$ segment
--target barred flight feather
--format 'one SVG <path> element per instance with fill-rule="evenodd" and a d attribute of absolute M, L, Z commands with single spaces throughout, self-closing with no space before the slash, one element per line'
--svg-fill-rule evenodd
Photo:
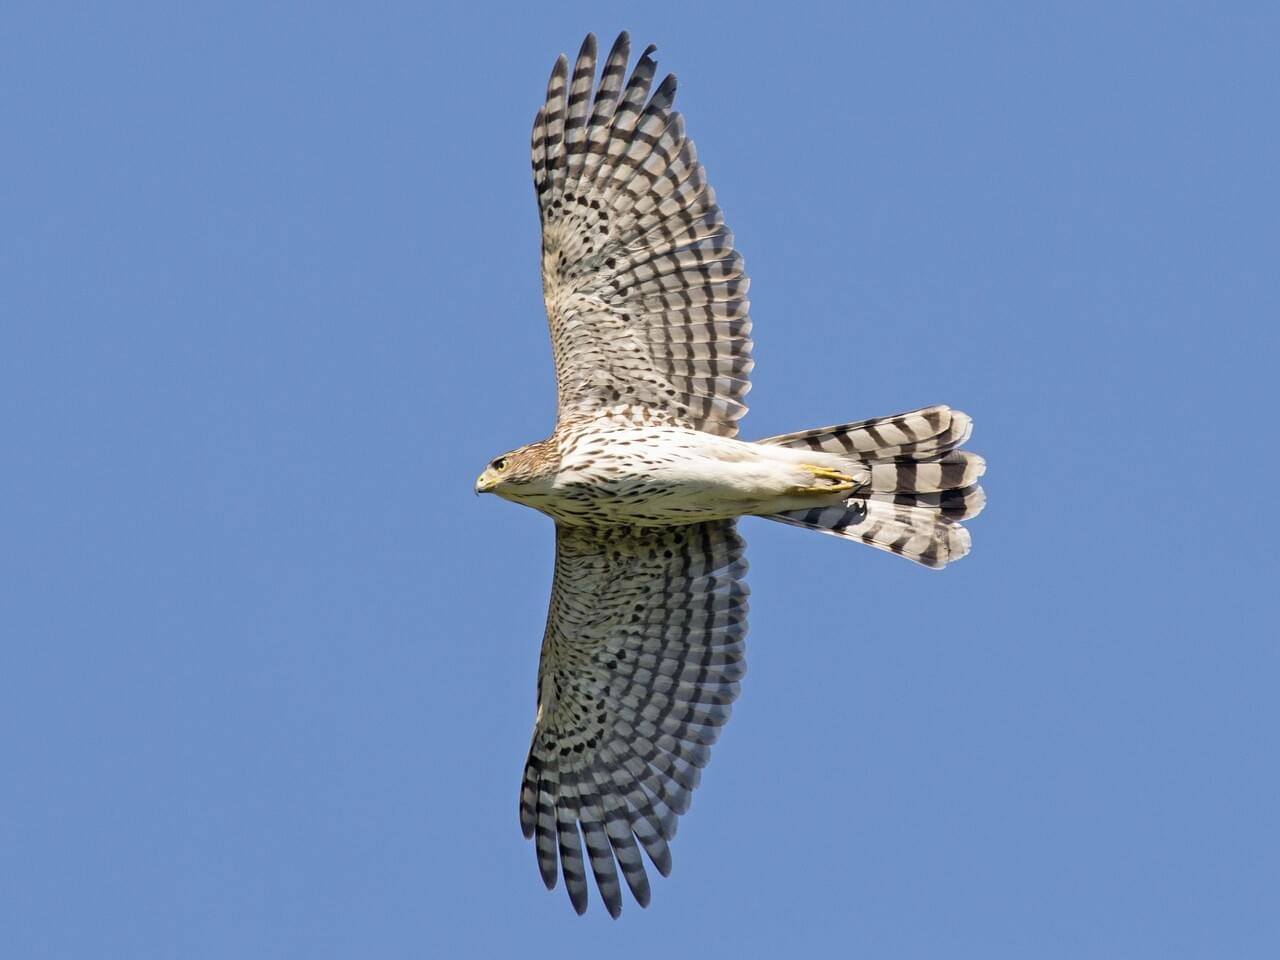
<path fill-rule="evenodd" d="M 731 521 L 646 530 L 558 527 L 553 590 L 539 673 L 538 716 L 521 789 L 520 817 L 524 834 L 533 838 L 542 878 L 549 888 L 556 883 L 557 860 L 573 907 L 580 913 L 587 907 L 587 859 L 605 907 L 616 917 L 622 905 L 615 860 L 638 903 L 647 903 L 650 891 L 637 850 L 643 848 L 661 874 L 670 871 L 669 841 L 676 832 L 677 816 L 687 811 L 710 751 L 730 713 L 743 672 L 748 588 L 741 579 L 745 571 L 744 546 Z"/>
<path fill-rule="evenodd" d="M 773 437 L 760 442 L 830 453 L 846 459 L 852 470 L 866 477 L 864 486 L 842 505 L 772 514 L 771 519 L 866 543 L 936 569 L 964 556 L 969 550 L 969 534 L 956 522 L 978 515 L 986 501 L 982 489 L 975 483 L 985 470 L 985 460 L 969 451 L 954 449 L 970 437 L 973 422 L 967 415 L 942 405 L 902 414 Z"/>
<path fill-rule="evenodd" d="M 811 449 L 860 459 L 859 454 L 869 454 L 879 461 L 907 455 L 924 457 L 942 454 L 966 442 L 972 431 L 972 419 L 965 414 L 943 405 L 935 405 L 906 413 L 786 434 L 758 441 L 765 444 Z"/>
<path fill-rule="evenodd" d="M 595 37 L 588 35 L 571 69 L 563 56 L 555 64 L 531 134 L 532 165 L 543 230 L 543 284 L 557 370 L 561 420 L 607 415 L 631 417 L 643 409 L 645 422 L 685 426 L 724 436 L 735 436 L 749 385 L 744 375 L 750 368 L 749 281 L 680 115 L 673 107 L 677 81 L 670 74 L 653 88 L 656 69 L 652 46 L 646 48 L 623 87 L 630 40 L 624 32 L 610 50 L 593 100 L 591 93 L 597 58 Z"/>
<path fill-rule="evenodd" d="M 856 541 L 887 551 L 933 569 L 940 569 L 968 554 L 971 539 L 967 530 L 931 507 L 903 506 L 865 497 L 852 497 L 843 505 L 774 514 L 770 519 Z"/>

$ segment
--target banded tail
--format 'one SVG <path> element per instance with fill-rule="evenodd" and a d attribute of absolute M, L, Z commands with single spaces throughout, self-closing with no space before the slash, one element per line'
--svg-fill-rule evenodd
<path fill-rule="evenodd" d="M 969 552 L 970 533 L 958 522 L 978 515 L 985 503 L 984 491 L 975 483 L 985 470 L 985 461 L 974 453 L 957 449 L 972 433 L 972 419 L 965 414 L 940 405 L 893 416 L 820 428 L 769 438 L 759 443 L 818 451 L 846 459 L 852 470 L 870 478 L 842 504 L 773 514 L 768 518 L 868 544 L 937 570 Z"/>

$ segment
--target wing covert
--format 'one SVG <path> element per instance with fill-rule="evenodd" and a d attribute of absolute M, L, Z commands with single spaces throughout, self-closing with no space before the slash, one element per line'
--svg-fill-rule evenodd
<path fill-rule="evenodd" d="M 571 74 L 564 56 L 557 61 L 532 132 L 532 167 L 542 223 L 542 278 L 556 366 L 561 419 L 613 412 L 682 425 L 725 436 L 735 436 L 752 369 L 747 275 L 680 114 L 672 108 L 677 80 L 669 74 L 649 96 L 656 69 L 652 45 L 644 50 L 624 88 L 630 38 L 624 31 L 609 52 L 592 100 L 596 58 L 595 35 L 587 35 Z"/>
<path fill-rule="evenodd" d="M 670 872 L 669 844 L 734 701 L 744 672 L 747 599 L 745 545 L 731 520 L 661 529 L 557 527 L 557 553 L 554 580 L 539 672 L 537 717 L 521 790 L 520 817 L 524 836 L 533 838 L 544 884 L 555 886 L 558 862 L 575 910 L 586 911 L 588 867 L 609 912 L 616 917 L 622 908 L 617 866 L 640 906 L 648 904 L 650 892 L 641 849 L 663 876 Z"/>

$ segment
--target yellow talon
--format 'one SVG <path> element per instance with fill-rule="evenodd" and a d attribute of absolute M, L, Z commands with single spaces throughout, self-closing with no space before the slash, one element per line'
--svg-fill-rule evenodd
<path fill-rule="evenodd" d="M 807 464 L 802 467 L 813 474 L 815 478 L 822 479 L 826 479 L 838 482 L 852 484 L 854 478 L 829 468 Z"/>
<path fill-rule="evenodd" d="M 804 464 L 800 467 L 812 474 L 815 480 L 825 480 L 829 483 L 793 488 L 793 494 L 828 494 L 852 490 L 855 486 L 854 478 L 830 468 L 814 465 Z"/>

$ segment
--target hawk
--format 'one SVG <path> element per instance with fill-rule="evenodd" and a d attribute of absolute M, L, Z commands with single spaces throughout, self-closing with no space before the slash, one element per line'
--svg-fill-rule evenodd
<path fill-rule="evenodd" d="M 669 75 L 653 89 L 655 46 L 646 47 L 625 83 L 630 38 L 623 32 L 607 56 L 596 84 L 596 38 L 588 34 L 572 68 L 559 56 L 532 129 L 532 169 L 542 227 L 542 277 L 558 387 L 557 425 L 551 436 L 493 459 L 477 480 L 475 489 L 538 509 L 556 521 L 556 560 L 537 683 L 536 719 L 518 806 L 523 834 L 533 839 L 543 882 L 553 889 L 559 871 L 578 914 L 588 906 L 588 870 L 610 915 L 619 916 L 624 882 L 642 907 L 651 899 L 643 856 L 665 877 L 672 867 L 669 845 L 740 688 L 747 618 L 744 543 L 734 526 L 739 515 L 759 516 L 861 542 L 936 569 L 965 555 L 971 541 L 961 522 L 983 506 L 983 459 L 959 448 L 971 433 L 971 418 L 942 404 L 894 416 L 811 429 L 748 443 L 736 438 L 752 367 L 747 275 L 680 114 L 673 109 L 676 79 Z"/>

